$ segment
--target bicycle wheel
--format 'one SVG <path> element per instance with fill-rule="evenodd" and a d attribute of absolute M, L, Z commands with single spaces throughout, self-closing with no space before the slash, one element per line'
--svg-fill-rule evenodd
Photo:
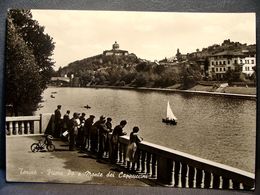
<path fill-rule="evenodd" d="M 47 144 L 47 149 L 49 152 L 53 152 L 55 150 L 55 146 L 53 144 L 49 144 L 48 146 Z"/>
<path fill-rule="evenodd" d="M 34 152 L 38 152 L 39 151 L 39 147 L 38 143 L 33 143 L 31 146 L 31 151 Z"/>

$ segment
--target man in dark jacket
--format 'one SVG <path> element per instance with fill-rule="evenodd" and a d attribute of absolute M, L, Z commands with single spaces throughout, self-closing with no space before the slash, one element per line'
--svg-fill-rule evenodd
<path fill-rule="evenodd" d="M 105 123 L 106 123 L 104 116 L 103 118 L 100 118 L 100 122 L 98 126 L 96 127 L 98 127 L 99 137 L 98 136 L 99 147 L 97 156 L 97 160 L 100 161 L 103 157 L 103 156 L 105 149 L 105 145 L 107 141 L 108 137 L 109 130 L 107 128 Z"/>
<path fill-rule="evenodd" d="M 84 139 L 84 131 L 85 117 L 85 113 L 82 113 L 80 117 L 79 116 L 80 123 L 80 127 L 78 128 L 77 143 L 76 142 L 77 147 L 81 147 L 83 143 Z"/>
<path fill-rule="evenodd" d="M 54 131 L 54 136 L 55 138 L 59 138 L 61 134 L 61 121 L 62 123 L 61 118 L 61 105 L 58 105 L 56 111 L 55 109 L 54 118 L 54 128 L 55 126 Z"/>
<path fill-rule="evenodd" d="M 111 139 L 111 144 L 112 148 L 110 157 L 111 163 L 116 163 L 118 158 L 119 141 L 119 136 L 127 135 L 126 134 L 123 130 L 123 129 L 127 123 L 127 121 L 126 120 L 122 120 L 119 125 L 116 126 L 113 131 Z"/>
<path fill-rule="evenodd" d="M 105 117 L 101 116 L 99 120 L 95 122 L 93 126 L 91 127 L 90 134 L 90 141 L 91 145 L 90 149 L 93 154 L 95 154 L 98 150 L 99 133 L 101 126 L 101 125 L 105 123 Z"/>

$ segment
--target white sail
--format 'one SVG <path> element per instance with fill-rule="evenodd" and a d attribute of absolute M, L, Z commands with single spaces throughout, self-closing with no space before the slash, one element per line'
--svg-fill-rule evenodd
<path fill-rule="evenodd" d="M 172 119 L 177 120 L 177 119 L 173 113 L 170 106 L 169 102 L 168 100 L 167 109 L 167 118 L 171 120 Z"/>

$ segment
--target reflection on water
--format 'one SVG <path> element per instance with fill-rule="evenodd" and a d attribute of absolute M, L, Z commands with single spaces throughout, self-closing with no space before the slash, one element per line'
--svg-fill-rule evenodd
<path fill-rule="evenodd" d="M 133 126 L 139 126 L 141 130 L 140 135 L 147 141 L 211 160 L 242 169 L 247 171 L 254 172 L 255 152 L 256 114 L 256 101 L 252 100 L 237 99 L 228 97 L 198 95 L 181 93 L 158 92 L 126 90 L 104 89 L 80 88 L 47 88 L 43 95 L 44 102 L 40 104 L 44 105 L 34 114 L 45 113 L 52 113 L 58 104 L 62 104 L 62 112 L 64 115 L 67 109 L 71 110 L 71 113 L 76 112 L 84 112 L 88 115 L 93 114 L 97 117 L 101 115 L 110 116 L 113 120 L 113 126 L 117 125 L 123 118 L 129 122 L 125 128 L 129 135 Z M 173 111 L 178 119 L 178 126 L 170 126 L 161 122 L 162 118 L 166 116 L 166 106 L 169 99 Z M 55 98 L 50 98 L 51 92 L 56 91 Z M 83 107 L 87 105 L 91 105 L 91 110 Z"/>

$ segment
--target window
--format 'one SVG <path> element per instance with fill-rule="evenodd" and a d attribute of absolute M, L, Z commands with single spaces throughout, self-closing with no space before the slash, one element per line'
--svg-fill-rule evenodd
<path fill-rule="evenodd" d="M 214 72 L 214 68 L 212 68 L 212 72 Z"/>
<path fill-rule="evenodd" d="M 218 72 L 218 68 L 216 68 L 216 72 Z"/>
<path fill-rule="evenodd" d="M 214 65 L 214 61 L 212 61 L 212 65 Z"/>
<path fill-rule="evenodd" d="M 242 58 L 240 61 L 241 65 L 243 62 Z"/>
<path fill-rule="evenodd" d="M 251 60 L 251 63 L 254 64 L 254 60 Z"/>
<path fill-rule="evenodd" d="M 222 61 L 220 61 L 219 64 L 222 65 Z"/>
<path fill-rule="evenodd" d="M 222 70 L 222 68 L 220 68 L 220 73 Z"/>
<path fill-rule="evenodd" d="M 218 65 L 218 61 L 217 60 L 216 65 Z"/>
<path fill-rule="evenodd" d="M 224 66 L 223 70 L 226 71 L 226 68 Z"/>
<path fill-rule="evenodd" d="M 228 64 L 230 64 L 230 60 L 228 60 Z"/>
<path fill-rule="evenodd" d="M 234 64 L 237 64 L 237 60 L 234 60 Z"/>
<path fill-rule="evenodd" d="M 223 61 L 223 64 L 226 65 L 226 61 Z"/>

